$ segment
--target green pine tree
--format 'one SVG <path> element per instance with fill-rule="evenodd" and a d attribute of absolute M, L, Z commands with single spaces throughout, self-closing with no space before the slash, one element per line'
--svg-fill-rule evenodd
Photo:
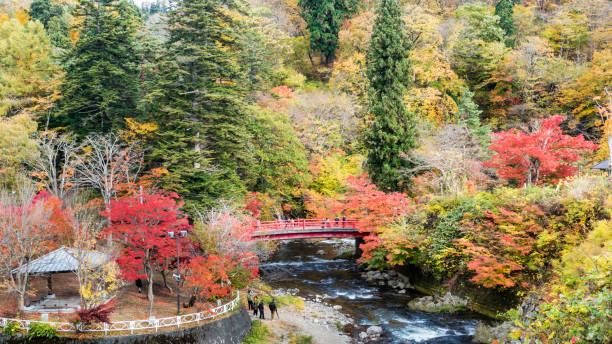
<path fill-rule="evenodd" d="M 495 6 L 495 14 L 500 18 L 499 22 L 499 26 L 503 29 L 506 35 L 506 41 L 507 45 L 512 45 L 509 39 L 514 33 L 515 29 L 513 19 L 513 9 L 515 4 L 515 0 L 499 0 Z"/>
<path fill-rule="evenodd" d="M 126 1 L 102 0 L 95 2 L 91 0 L 82 0 L 74 13 L 82 19 L 78 27 L 79 36 L 74 46 L 70 51 L 65 62 L 66 73 L 61 90 L 62 97 L 59 102 L 59 112 L 51 125 L 56 126 L 67 127 L 82 137 L 91 133 L 105 133 L 123 126 L 125 117 L 136 117 L 136 109 L 138 100 L 139 72 L 137 66 L 139 59 L 135 51 L 135 33 L 138 22 L 136 8 Z"/>
<path fill-rule="evenodd" d="M 177 3 L 177 8 L 168 14 L 168 30 L 169 38 L 166 44 L 167 55 L 160 69 L 163 73 L 160 83 L 161 102 L 155 120 L 160 126 L 154 147 L 149 157 L 153 163 L 167 168 L 170 174 L 164 186 L 181 194 L 191 209 L 209 206 L 217 199 L 226 199 L 242 195 L 245 190 L 241 177 L 251 162 L 251 150 L 248 146 L 249 138 L 247 127 L 252 118 L 245 103 L 246 93 L 242 82 L 244 75 L 239 63 L 239 31 L 232 12 L 235 8 L 220 0 L 185 0 Z"/>
<path fill-rule="evenodd" d="M 354 0 L 299 0 L 298 4 L 302 9 L 301 15 L 305 21 L 310 32 L 310 44 L 312 50 L 319 51 L 323 56 L 327 66 L 335 56 L 335 52 L 338 46 L 338 34 L 345 18 L 357 9 L 358 1 Z"/>
<path fill-rule="evenodd" d="M 49 0 L 34 0 L 30 5 L 30 9 L 28 10 L 28 14 L 32 19 L 40 21 L 44 26 L 52 44 L 56 47 L 63 49 L 68 49 L 73 45 L 69 37 L 70 22 L 72 18 L 70 14 L 74 7 L 67 2 L 56 3 Z"/>
<path fill-rule="evenodd" d="M 411 46 L 404 28 L 401 10 L 397 0 L 381 0 L 376 12 L 376 18 L 367 57 L 367 76 L 369 80 L 368 96 L 370 113 L 373 118 L 373 122 L 367 133 L 368 163 L 368 171 L 374 183 L 385 190 L 398 190 L 405 189 L 407 185 L 403 176 L 404 170 L 412 166 L 400 155 L 416 147 L 416 132 L 414 115 L 405 108 L 403 101 L 403 97 L 411 83 L 411 68 L 409 56 Z"/>
<path fill-rule="evenodd" d="M 461 97 L 458 104 L 457 115 L 459 119 L 459 123 L 463 125 L 469 129 L 470 133 L 476 140 L 481 147 L 485 149 L 490 145 L 491 130 L 489 125 L 483 125 L 480 120 L 480 115 L 482 112 L 473 100 L 474 93 L 467 88 L 463 88 Z"/>

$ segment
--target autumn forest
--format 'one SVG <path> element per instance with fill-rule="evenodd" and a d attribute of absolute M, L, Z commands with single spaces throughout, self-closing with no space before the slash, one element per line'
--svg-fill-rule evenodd
<path fill-rule="evenodd" d="M 200 310 L 229 301 L 257 282 L 259 267 L 279 247 L 277 242 L 251 240 L 260 223 L 271 220 L 350 218 L 365 236 L 357 263 L 362 271 L 392 271 L 408 275 L 417 292 L 434 295 L 450 292 L 467 300 L 467 310 L 490 319 L 473 337 L 483 343 L 609 343 L 612 339 L 612 191 L 610 168 L 612 153 L 612 3 L 605 0 L 165 0 L 135 2 L 128 0 L 0 0 L 0 299 L 0 316 L 31 318 L 31 301 L 37 297 L 34 260 L 62 249 L 79 262 L 72 270 L 78 310 L 76 318 L 60 319 L 86 324 L 124 320 L 120 313 L 141 318 L 175 314 L 176 287 Z M 136 281 L 142 285 L 142 305 L 121 304 Z M 101 262 L 89 259 L 94 253 L 106 258 Z M 5 325 L 2 333 L 10 335 L 13 327 Z"/>

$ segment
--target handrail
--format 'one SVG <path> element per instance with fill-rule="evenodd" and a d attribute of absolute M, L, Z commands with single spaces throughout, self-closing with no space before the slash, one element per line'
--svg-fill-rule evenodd
<path fill-rule="evenodd" d="M 337 221 L 334 219 L 292 219 L 288 220 L 261 221 L 254 225 L 254 233 L 265 231 L 280 230 L 296 230 L 303 229 L 301 230 L 324 229 L 328 228 L 331 229 L 357 229 L 357 220 L 340 219 Z"/>
<path fill-rule="evenodd" d="M 15 322 L 20 324 L 22 328 L 28 330 L 31 323 L 40 323 L 49 325 L 55 327 L 60 332 L 76 332 L 77 330 L 81 332 L 105 332 L 103 333 L 122 331 L 129 331 L 133 334 L 135 330 L 153 329 L 157 332 L 159 328 L 170 327 L 176 326 L 180 328 L 181 325 L 215 318 L 228 312 L 234 310 L 240 301 L 240 295 L 238 290 L 236 297 L 231 301 L 223 305 L 218 306 L 207 311 L 171 317 L 157 319 L 153 318 L 146 320 L 122 321 L 100 324 L 92 324 L 88 327 L 86 327 L 66 322 L 49 322 L 33 320 L 5 318 L 0 317 L 1 326 L 4 327 L 9 323 Z"/>

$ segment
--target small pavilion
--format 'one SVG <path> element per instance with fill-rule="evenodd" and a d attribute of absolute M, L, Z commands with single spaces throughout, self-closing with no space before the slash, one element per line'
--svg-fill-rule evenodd
<path fill-rule="evenodd" d="M 78 283 L 75 276 L 66 276 L 66 273 L 73 273 L 79 269 L 78 251 L 72 248 L 66 247 L 61 247 L 53 251 L 32 261 L 28 265 L 29 273 L 31 277 L 46 277 L 47 293 L 42 295 L 38 295 L 31 299 L 27 294 L 25 302 L 26 312 L 47 313 L 68 313 L 76 311 L 80 308 L 80 297 L 78 293 Z M 90 267 L 97 267 L 109 261 L 111 257 L 109 255 L 97 252 L 89 251 L 82 256 Z M 61 291 L 55 295 L 53 284 L 53 275 L 61 275 Z M 16 273 L 18 269 L 15 269 L 11 272 Z M 26 269 L 25 266 L 20 269 Z"/>
<path fill-rule="evenodd" d="M 596 169 L 609 172 L 610 170 L 610 168 L 609 159 L 606 159 L 591 167 L 591 169 Z"/>

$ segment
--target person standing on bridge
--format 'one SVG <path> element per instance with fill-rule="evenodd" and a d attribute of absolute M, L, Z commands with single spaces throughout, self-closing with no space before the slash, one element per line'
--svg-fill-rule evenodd
<path fill-rule="evenodd" d="M 329 218 L 326 218 L 326 223 L 328 228 L 331 228 L 331 223 Z"/>
<path fill-rule="evenodd" d="M 345 227 L 346 223 L 346 217 L 344 214 L 342 217 L 342 227 Z"/>
<path fill-rule="evenodd" d="M 336 215 L 335 220 L 335 227 L 338 227 L 339 225 L 339 223 L 340 219 L 338 215 Z"/>

